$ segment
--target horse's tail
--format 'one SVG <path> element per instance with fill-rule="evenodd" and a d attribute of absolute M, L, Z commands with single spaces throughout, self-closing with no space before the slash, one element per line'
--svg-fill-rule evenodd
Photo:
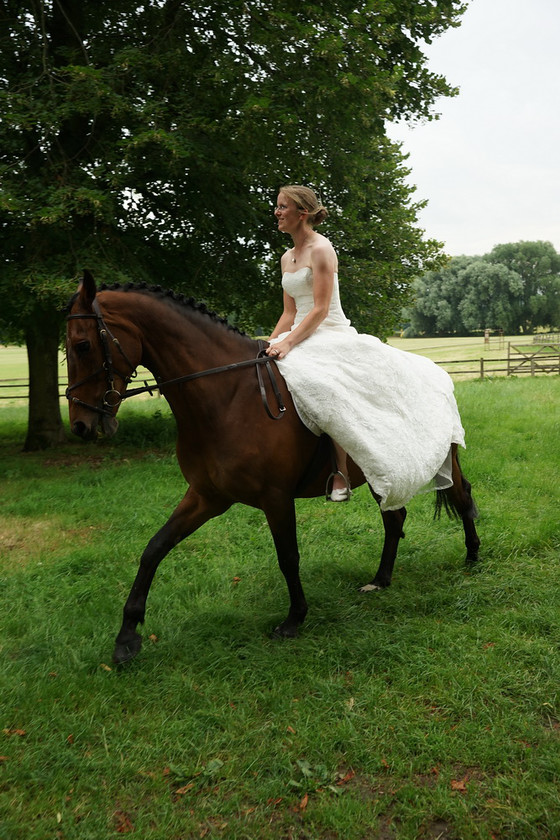
<path fill-rule="evenodd" d="M 473 520 L 478 517 L 478 510 L 471 493 L 471 485 L 464 476 L 461 476 L 462 485 L 461 502 L 457 499 L 457 493 L 453 492 L 454 488 L 448 488 L 444 490 L 438 489 L 436 495 L 434 515 L 434 519 L 440 519 L 442 508 L 450 519 L 461 519 L 465 518 Z"/>
<path fill-rule="evenodd" d="M 436 492 L 434 515 L 434 519 L 440 519 L 441 515 L 443 509 L 449 518 L 458 519 L 460 518 L 460 514 L 453 499 L 450 499 L 446 491 L 439 489 Z"/>

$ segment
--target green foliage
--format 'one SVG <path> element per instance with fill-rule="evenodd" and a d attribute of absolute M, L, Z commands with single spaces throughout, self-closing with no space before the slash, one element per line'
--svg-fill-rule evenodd
<path fill-rule="evenodd" d="M 267 259 L 281 247 L 274 238 L 271 206 L 276 189 L 287 180 L 307 181 L 322 188 L 325 200 L 334 208 L 333 229 L 341 228 L 351 276 L 354 254 L 379 237 L 386 241 L 369 260 L 371 268 L 362 281 L 365 302 L 375 290 L 375 275 L 382 273 L 398 284 L 409 276 L 407 259 L 430 262 L 434 249 L 411 230 L 416 220 L 398 150 L 384 138 L 385 119 L 429 116 L 435 98 L 454 93 L 442 77 L 428 71 L 419 45 L 457 23 L 464 5 L 453 0 L 432 7 L 416 1 L 396 10 L 393 4 L 366 2 L 359 7 L 341 0 L 329 8 L 266 3 L 254 8 L 241 3 L 187 4 L 176 2 L 135 4 L 127 0 L 88 2 L 70 0 L 50 6 L 7 0 L 0 38 L 0 107 L 3 115 L 0 137 L 3 152 L 0 203 L 0 238 L 3 247 L 1 292 L 15 291 L 2 315 L 12 331 L 20 328 L 35 300 L 45 295 L 54 313 L 85 264 L 105 280 L 146 275 L 204 298 L 224 312 L 242 311 L 248 325 L 251 307 L 272 296 Z M 368 229 L 351 231 L 344 219 L 361 214 Z M 406 248 L 398 238 L 404 226 Z M 363 179 L 371 184 L 356 191 Z"/>
<path fill-rule="evenodd" d="M 521 279 L 522 293 L 517 316 L 517 327 L 526 332 L 531 332 L 538 327 L 560 327 L 560 256 L 551 243 L 542 241 L 521 241 L 516 243 L 498 245 L 485 258 L 490 264 L 506 266 L 510 271 L 514 271 Z"/>
<path fill-rule="evenodd" d="M 413 282 L 414 305 L 406 313 L 414 333 L 432 335 L 451 333 L 464 334 L 483 329 L 501 329 L 507 334 L 531 332 L 538 327 L 553 328 L 560 324 L 560 256 L 548 242 L 519 242 L 495 247 L 490 254 L 480 257 L 456 257 L 438 271 L 429 271 Z"/>
<path fill-rule="evenodd" d="M 464 328 L 468 331 L 481 330 L 481 323 L 494 329 L 500 328 L 507 334 L 516 332 L 518 327 L 518 301 L 521 297 L 523 290 L 522 280 L 517 273 L 500 264 L 489 264 L 483 261 L 475 261 L 468 266 L 462 276 L 464 286 L 463 297 L 459 305 L 459 312 Z"/>
<path fill-rule="evenodd" d="M 383 546 L 380 517 L 365 487 L 357 490 L 350 505 L 329 505 L 320 499 L 297 502 L 302 574 L 311 609 L 299 639 L 281 644 L 266 637 L 286 603 L 285 584 L 276 566 L 272 541 L 261 512 L 238 506 L 211 522 L 175 549 L 159 569 L 148 604 L 143 653 L 129 668 L 113 669 L 109 658 L 123 603 L 136 571 L 140 552 L 181 495 L 183 482 L 165 432 L 159 447 L 154 434 L 146 451 L 115 440 L 85 447 L 80 441 L 55 453 L 20 455 L 14 443 L 25 424 L 25 410 L 12 415 L 12 432 L 0 441 L 0 550 L 2 554 L 0 600 L 2 727 L 0 809 L 5 837 L 14 840 L 116 838 L 124 834 L 149 840 L 202 837 L 333 839 L 452 837 L 464 840 L 552 840 L 560 835 L 559 752 L 559 594 L 557 484 L 560 455 L 550 444 L 558 430 L 559 377 L 458 383 L 456 390 L 469 445 L 461 460 L 480 508 L 481 563 L 466 570 L 461 526 L 449 521 L 432 522 L 433 500 L 425 496 L 412 501 L 391 589 L 364 597 L 356 588 L 371 577 Z M 122 419 L 119 436 L 137 423 L 155 422 L 153 401 L 139 404 Z"/>

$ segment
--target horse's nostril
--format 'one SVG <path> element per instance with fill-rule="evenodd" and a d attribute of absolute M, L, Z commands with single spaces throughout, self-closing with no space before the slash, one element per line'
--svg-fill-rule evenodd
<path fill-rule="evenodd" d="M 72 428 L 72 432 L 76 435 L 80 437 L 85 437 L 88 430 L 86 424 L 81 421 L 74 421 Z"/>

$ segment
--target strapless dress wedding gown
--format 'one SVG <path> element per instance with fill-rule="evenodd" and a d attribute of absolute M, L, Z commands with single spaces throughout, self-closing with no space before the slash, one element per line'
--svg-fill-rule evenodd
<path fill-rule="evenodd" d="M 337 276 L 328 315 L 312 335 L 297 345 L 277 364 L 286 381 L 301 421 L 316 434 L 327 433 L 343 447 L 362 470 L 368 482 L 379 496 L 382 510 L 402 508 L 417 493 L 451 486 L 451 443 L 464 444 L 464 432 L 455 400 L 453 383 L 448 374 L 427 358 L 391 347 L 372 335 L 358 333 L 344 314 L 340 300 Z M 313 281 L 311 267 L 283 274 L 282 287 L 295 300 L 297 313 L 292 329 L 300 323 L 313 306 Z M 285 333 L 270 341 L 272 345 L 290 333 Z"/>

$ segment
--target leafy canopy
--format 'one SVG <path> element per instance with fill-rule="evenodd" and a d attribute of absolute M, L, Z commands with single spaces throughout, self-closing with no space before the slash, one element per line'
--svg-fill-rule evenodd
<path fill-rule="evenodd" d="M 278 186 L 293 180 L 318 187 L 333 212 L 327 232 L 341 251 L 350 314 L 360 326 L 385 330 L 405 298 L 409 281 L 420 269 L 437 265 L 438 243 L 425 242 L 415 226 L 418 210 L 404 181 L 406 170 L 399 149 L 384 137 L 386 119 L 430 119 L 436 98 L 455 93 L 442 76 L 429 72 L 422 47 L 458 20 L 466 5 L 456 0 L 441 0 L 436 4 L 416 0 L 315 3 L 225 0 L 214 2 L 159 0 L 0 0 L 0 168 L 0 290 L 3 300 L 0 329 L 15 340 L 38 307 L 54 315 L 76 283 L 73 279 L 86 265 L 104 280 L 147 279 L 185 290 L 254 328 L 274 322 L 280 305 L 276 259 L 284 244 L 275 232 L 271 209 Z"/>

